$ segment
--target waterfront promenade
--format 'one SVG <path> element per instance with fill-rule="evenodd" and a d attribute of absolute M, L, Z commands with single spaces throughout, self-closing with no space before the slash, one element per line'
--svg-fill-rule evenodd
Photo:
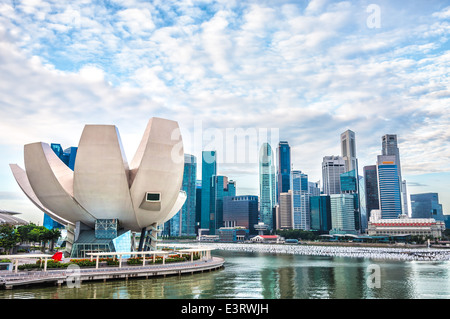
<path fill-rule="evenodd" d="M 364 258 L 394 260 L 399 260 L 403 261 L 407 260 L 424 261 L 450 261 L 450 249 L 444 248 L 402 248 L 380 247 L 368 247 L 334 246 L 302 245 L 278 244 L 250 243 L 252 244 L 238 243 L 202 243 L 202 245 L 211 247 L 215 249 L 222 250 L 248 252 L 255 252 L 279 254 L 291 254 L 316 256 L 339 257 Z"/>
<path fill-rule="evenodd" d="M 60 286 L 65 283 L 73 284 L 88 281 L 118 279 L 145 278 L 163 276 L 190 274 L 201 272 L 217 270 L 223 267 L 224 259 L 217 257 L 213 257 L 209 259 L 172 263 L 163 265 L 153 264 L 143 266 L 113 267 L 66 269 L 42 271 L 22 271 L 17 273 L 10 271 L 0 271 L 0 287 L 8 289 L 19 286 L 38 284 L 56 284 Z"/>

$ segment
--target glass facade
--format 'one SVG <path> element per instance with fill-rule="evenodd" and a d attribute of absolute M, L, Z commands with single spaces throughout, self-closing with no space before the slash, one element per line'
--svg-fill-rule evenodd
<path fill-rule="evenodd" d="M 202 151 L 202 180 L 201 203 L 201 207 L 200 228 L 209 229 L 210 227 L 211 201 L 212 177 L 217 174 L 216 155 L 216 151 Z"/>
<path fill-rule="evenodd" d="M 210 235 L 216 235 L 216 230 L 223 226 L 223 201 L 224 197 L 229 196 L 236 196 L 236 190 L 234 181 L 228 181 L 228 178 L 225 176 L 214 176 L 211 178 L 212 184 L 210 195 L 210 203 L 211 207 L 210 210 L 209 229 Z M 202 193 L 204 190 L 202 188 Z"/>
<path fill-rule="evenodd" d="M 293 228 L 295 229 L 310 230 L 310 199 L 308 179 L 308 175 L 303 173 L 300 171 L 295 170 L 291 172 L 291 180 L 293 219 Z"/>
<path fill-rule="evenodd" d="M 116 252 L 127 252 L 131 251 L 131 231 L 128 231 L 113 239 L 112 241 Z M 123 255 L 124 258 L 130 258 L 131 255 Z"/>
<path fill-rule="evenodd" d="M 340 194 L 341 192 L 340 179 L 340 175 L 345 172 L 345 162 L 343 158 L 339 156 L 324 156 L 322 163 L 322 173 L 323 193 L 328 195 L 335 194 Z"/>
<path fill-rule="evenodd" d="M 184 169 L 182 185 L 182 190 L 186 192 L 187 198 L 181 210 L 168 221 L 164 225 L 164 229 L 163 234 L 170 236 L 193 236 L 197 233 L 195 232 L 196 216 L 196 184 L 197 164 L 196 157 L 189 154 L 184 154 Z"/>
<path fill-rule="evenodd" d="M 267 143 L 264 143 L 261 147 L 260 151 L 259 162 L 259 171 L 260 193 L 260 221 L 269 226 L 269 229 L 273 229 L 273 208 L 276 203 L 276 192 L 275 175 L 274 158 L 271 146 Z"/>
<path fill-rule="evenodd" d="M 312 196 L 310 199 L 311 223 L 311 230 L 318 231 L 321 235 L 329 232 L 331 228 L 331 211 L 330 196 L 326 195 L 321 195 L 319 196 Z"/>
<path fill-rule="evenodd" d="M 248 195 L 241 196 L 230 196 L 224 197 L 223 202 L 223 219 L 225 227 L 244 227 L 249 230 L 249 233 L 256 235 L 258 231 L 255 231 L 254 227 L 258 222 L 258 196 Z"/>
<path fill-rule="evenodd" d="M 410 196 L 411 200 L 412 218 L 432 218 L 439 221 L 444 221 L 444 217 L 442 208 L 442 204 L 439 203 L 438 193 L 424 193 L 422 194 L 411 194 Z"/>
<path fill-rule="evenodd" d="M 116 237 L 117 237 L 118 225 L 118 219 L 97 219 L 95 222 L 95 237 L 99 239 L 112 239 Z"/>
<path fill-rule="evenodd" d="M 277 201 L 280 202 L 280 194 L 288 192 L 290 189 L 291 160 L 291 152 L 290 147 L 287 141 L 280 141 L 278 146 L 277 153 L 278 160 L 277 181 Z"/>
<path fill-rule="evenodd" d="M 373 210 L 379 210 L 379 203 L 378 186 L 377 173 L 377 169 L 376 165 L 370 165 L 363 168 L 364 179 L 365 193 L 366 208 L 367 218 L 368 221 L 370 218 L 370 212 Z"/>
<path fill-rule="evenodd" d="M 330 234 L 335 233 L 356 233 L 355 225 L 354 202 L 354 196 L 351 194 L 334 194 L 330 196 L 331 218 L 332 231 L 331 229 Z"/>
<path fill-rule="evenodd" d="M 402 207 L 400 187 L 400 183 L 397 164 L 395 166 L 395 156 L 378 156 L 377 168 L 378 176 L 379 202 L 380 200 L 381 216 L 382 219 L 391 218 L 398 218 L 398 216 L 402 214 Z"/>

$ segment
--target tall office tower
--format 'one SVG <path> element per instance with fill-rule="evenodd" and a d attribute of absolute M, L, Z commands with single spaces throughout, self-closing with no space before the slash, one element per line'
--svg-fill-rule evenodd
<path fill-rule="evenodd" d="M 385 134 L 382 138 L 382 155 L 389 156 L 395 156 L 395 165 L 397 165 L 398 174 L 399 178 L 400 188 L 402 195 L 401 199 L 402 201 L 402 208 L 404 214 L 408 214 L 408 203 L 406 185 L 406 181 L 403 181 L 401 171 L 401 164 L 397 139 L 397 135 L 393 134 Z"/>
<path fill-rule="evenodd" d="M 216 151 L 202 151 L 202 182 L 201 203 L 201 207 L 200 228 L 205 229 L 209 229 L 210 226 L 211 200 L 212 177 L 217 174 Z"/>
<path fill-rule="evenodd" d="M 345 233 L 356 233 L 355 225 L 354 202 L 354 197 L 350 194 L 334 194 L 330 196 L 331 218 L 332 230 L 330 233 L 340 234 Z"/>
<path fill-rule="evenodd" d="M 352 130 L 348 130 L 341 134 L 341 155 L 345 162 L 345 170 L 346 172 L 354 170 L 357 172 L 357 164 L 356 151 L 355 134 Z"/>
<path fill-rule="evenodd" d="M 310 194 L 310 196 L 319 196 L 320 194 L 320 190 L 319 181 L 317 182 L 308 182 L 308 191 Z"/>
<path fill-rule="evenodd" d="M 273 221 L 273 208 L 276 203 L 276 190 L 275 177 L 274 158 L 271 146 L 267 143 L 264 143 L 261 147 L 259 155 L 259 170 L 260 192 L 260 221 L 269 226 L 270 230 L 274 228 Z"/>
<path fill-rule="evenodd" d="M 438 193 L 423 193 L 421 194 L 411 194 L 410 196 L 411 200 L 412 218 L 433 218 L 439 221 L 445 221 L 443 213 L 442 204 L 439 203 Z"/>
<path fill-rule="evenodd" d="M 181 220 L 180 218 L 181 225 L 180 229 L 181 231 L 181 235 L 192 236 L 196 234 L 195 230 L 196 198 L 196 188 L 197 166 L 197 160 L 195 156 L 188 154 L 184 154 L 184 170 L 183 177 L 182 188 L 186 193 L 187 197 L 185 202 L 181 210 Z"/>
<path fill-rule="evenodd" d="M 327 195 L 336 194 L 340 194 L 341 191 L 340 186 L 340 175 L 345 172 L 345 162 L 343 158 L 339 156 L 324 156 L 322 164 L 322 173 L 323 193 Z"/>
<path fill-rule="evenodd" d="M 359 207 L 360 227 L 360 231 L 361 233 L 365 233 L 367 229 L 368 225 L 368 219 L 366 207 L 366 197 L 365 184 L 365 180 L 363 176 L 358 176 L 359 190 Z"/>
<path fill-rule="evenodd" d="M 277 223 L 276 228 L 281 230 L 286 229 L 293 229 L 293 225 L 292 204 L 292 190 L 289 190 L 288 192 L 280 194 L 280 201 L 278 206 L 277 204 Z"/>
<path fill-rule="evenodd" d="M 341 191 L 342 194 L 349 194 L 353 196 L 354 200 L 355 229 L 360 231 L 361 227 L 360 205 L 359 186 L 359 178 L 356 173 L 356 169 L 344 173 L 340 175 Z"/>
<path fill-rule="evenodd" d="M 287 141 L 280 141 L 277 150 L 277 159 L 278 163 L 277 172 L 277 201 L 279 204 L 280 198 L 280 194 L 288 192 L 290 188 L 291 159 L 291 152 L 290 147 Z"/>
<path fill-rule="evenodd" d="M 230 180 L 230 182 L 226 176 L 213 176 L 211 180 L 211 196 L 210 201 L 211 209 L 210 207 L 209 227 L 209 231 L 210 235 L 215 235 L 217 230 L 221 227 L 223 227 L 223 201 L 224 197 L 229 196 L 236 196 L 236 186 L 234 181 Z"/>
<path fill-rule="evenodd" d="M 400 186 L 398 168 L 395 162 L 396 156 L 387 156 L 379 155 L 377 158 L 378 186 L 379 200 L 381 212 L 381 218 L 383 219 L 398 218 L 402 213 L 402 208 Z"/>
<path fill-rule="evenodd" d="M 197 164 L 195 156 L 188 154 L 184 154 L 184 169 L 182 185 L 182 190 L 186 192 L 187 198 L 180 211 L 164 224 L 164 233 L 170 236 L 191 236 L 196 234 L 195 230 L 196 204 L 196 182 Z"/>
<path fill-rule="evenodd" d="M 250 235 L 256 235 L 258 231 L 255 231 L 254 225 L 258 224 L 258 196 L 248 195 L 243 195 L 241 196 L 228 196 L 223 198 L 223 215 L 224 227 L 244 227 L 248 229 Z"/>
<path fill-rule="evenodd" d="M 366 206 L 367 218 L 368 221 L 370 219 L 370 215 L 372 210 L 380 210 L 379 202 L 378 187 L 378 182 L 377 165 L 370 165 L 363 168 L 364 181 Z"/>
<path fill-rule="evenodd" d="M 294 170 L 291 173 L 291 180 L 292 202 L 293 228 L 295 229 L 310 230 L 310 205 L 309 199 L 310 195 L 309 192 L 308 175 L 301 172 L 302 171 Z"/>
<path fill-rule="evenodd" d="M 201 220 L 201 206 L 202 200 L 201 202 L 202 196 L 202 180 L 197 180 L 196 183 L 196 202 L 195 213 L 196 211 L 195 218 L 195 234 L 198 234 L 198 229 L 200 228 Z"/>
<path fill-rule="evenodd" d="M 320 234 L 327 234 L 331 229 L 331 212 L 330 195 L 323 195 L 311 196 L 310 199 L 311 223 L 311 230 L 317 231 Z"/>

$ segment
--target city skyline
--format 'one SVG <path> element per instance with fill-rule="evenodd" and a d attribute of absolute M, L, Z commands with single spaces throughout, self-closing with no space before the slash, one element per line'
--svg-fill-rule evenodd
<path fill-rule="evenodd" d="M 340 134 L 349 129 L 355 132 L 359 174 L 365 165 L 376 165 L 376 156 L 381 154 L 381 136 L 396 133 L 401 156 L 402 179 L 407 181 L 408 194 L 438 192 L 445 214 L 450 208 L 450 169 L 448 81 L 448 22 L 450 6 L 439 1 L 419 1 L 407 6 L 403 1 L 359 1 L 353 2 L 317 0 L 301 2 L 288 1 L 200 2 L 183 1 L 155 3 L 113 1 L 106 4 L 72 2 L 68 5 L 51 1 L 20 2 L 6 1 L 0 5 L 0 67 L 2 74 L 0 83 L 0 208 L 24 213 L 26 219 L 41 215 L 20 191 L 8 167 L 9 162 L 22 165 L 23 145 L 38 139 L 48 143 L 57 142 L 66 147 L 77 146 L 84 123 L 115 124 L 121 128 L 125 152 L 129 160 L 137 148 L 147 118 L 154 116 L 173 119 L 179 123 L 185 143 L 185 153 L 201 158 L 201 151 L 195 144 L 195 121 L 201 121 L 203 134 L 209 129 L 277 129 L 280 141 L 290 142 L 292 167 L 306 173 L 311 181 L 321 180 L 321 161 L 324 156 L 340 155 Z M 219 173 L 237 181 L 237 195 L 259 195 L 258 163 L 219 162 Z M 203 136 L 200 146 L 207 146 L 208 136 Z"/>

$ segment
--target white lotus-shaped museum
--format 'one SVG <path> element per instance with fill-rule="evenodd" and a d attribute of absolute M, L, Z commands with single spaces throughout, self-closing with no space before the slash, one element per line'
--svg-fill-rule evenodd
<path fill-rule="evenodd" d="M 145 228 L 159 225 L 170 219 L 180 210 L 186 199 L 186 195 L 181 189 L 184 165 L 183 143 L 177 122 L 159 118 L 151 118 L 148 124 L 140 144 L 129 166 L 122 147 L 118 129 L 113 125 L 86 125 L 81 136 L 76 157 L 75 166 L 73 171 L 62 162 L 48 144 L 40 142 L 24 145 L 24 158 L 25 170 L 15 164 L 10 165 L 15 178 L 22 190 L 35 205 L 60 224 L 76 226 L 77 221 L 93 228 L 97 219 L 118 219 L 121 227 L 133 231 L 140 231 Z"/>

